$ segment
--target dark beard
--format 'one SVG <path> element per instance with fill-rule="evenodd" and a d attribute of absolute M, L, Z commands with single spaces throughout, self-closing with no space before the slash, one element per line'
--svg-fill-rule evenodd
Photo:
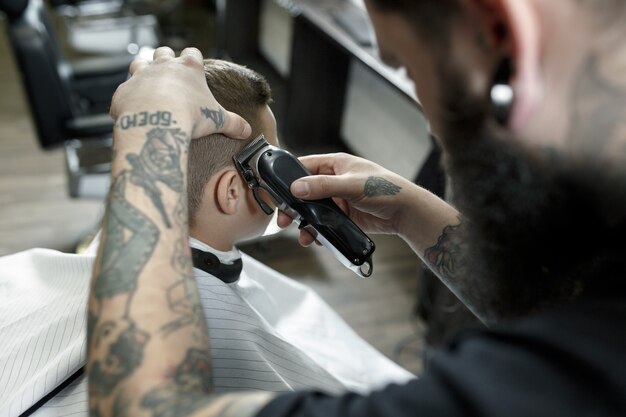
<path fill-rule="evenodd" d="M 446 150 L 445 164 L 452 180 L 454 203 L 460 210 L 469 242 L 460 256 L 465 267 L 461 292 L 468 295 L 474 311 L 488 319 L 512 318 L 568 303 L 579 298 L 624 287 L 623 276 L 626 271 L 626 245 L 623 240 L 626 229 L 626 180 L 624 175 L 609 175 L 598 161 L 571 162 L 565 156 L 549 149 L 524 150 L 516 139 L 490 121 L 485 107 L 486 99 L 469 97 L 458 74 L 448 73 L 444 101 L 445 114 L 448 119 L 443 135 Z"/>

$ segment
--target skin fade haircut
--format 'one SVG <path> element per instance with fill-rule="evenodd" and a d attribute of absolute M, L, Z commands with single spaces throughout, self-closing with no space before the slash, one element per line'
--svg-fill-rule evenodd
<path fill-rule="evenodd" d="M 201 201 L 205 186 L 212 175 L 218 170 L 232 163 L 232 157 L 253 139 L 263 132 L 263 128 L 260 118 L 260 111 L 262 107 L 271 103 L 272 99 L 270 86 L 262 76 L 246 67 L 225 61 L 208 59 L 204 61 L 204 70 L 207 83 L 217 101 L 227 110 L 234 112 L 242 116 L 252 126 L 252 133 L 248 140 L 232 140 L 221 134 L 212 135 L 194 140 L 190 143 L 188 178 L 188 204 L 189 222 L 192 227 L 195 223 L 195 216 Z M 213 119 L 216 124 L 220 123 L 221 114 L 207 109 L 202 109 L 207 118 Z"/>

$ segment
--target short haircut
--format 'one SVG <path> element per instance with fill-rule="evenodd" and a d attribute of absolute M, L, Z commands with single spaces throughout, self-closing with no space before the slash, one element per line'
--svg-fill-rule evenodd
<path fill-rule="evenodd" d="M 200 205 L 205 188 L 211 176 L 220 169 L 232 163 L 232 157 L 254 138 L 263 132 L 260 116 L 263 106 L 271 103 L 271 90 L 267 81 L 259 74 L 243 66 L 225 61 L 209 59 L 204 61 L 204 69 L 207 83 L 217 101 L 227 110 L 240 114 L 251 126 L 253 132 L 247 141 L 229 139 L 224 135 L 216 134 L 191 141 L 189 152 L 188 173 L 188 210 L 190 227 L 195 224 L 196 213 Z"/>

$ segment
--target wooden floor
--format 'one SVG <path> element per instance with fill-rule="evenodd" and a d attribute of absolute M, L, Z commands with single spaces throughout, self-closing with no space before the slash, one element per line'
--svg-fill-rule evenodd
<path fill-rule="evenodd" d="M 399 238 L 387 236 L 373 236 L 377 247 L 374 259 L 375 274 L 370 279 L 360 279 L 343 267 L 323 248 L 301 248 L 297 243 L 295 230 L 289 230 L 276 236 L 241 246 L 243 250 L 279 271 L 313 287 L 363 337 L 379 350 L 411 371 L 418 373 L 421 369 L 422 329 L 420 324 L 412 318 L 418 277 L 419 260 Z M 46 247 L 68 252 L 73 251 L 80 239 L 96 227 L 102 214 L 102 201 L 72 200 L 67 195 L 63 155 L 60 150 L 45 152 L 39 149 L 20 81 L 4 31 L 0 29 L 0 256 L 35 247 Z"/>

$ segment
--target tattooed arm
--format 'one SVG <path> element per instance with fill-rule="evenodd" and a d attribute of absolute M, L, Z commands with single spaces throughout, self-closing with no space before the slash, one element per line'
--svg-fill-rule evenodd
<path fill-rule="evenodd" d="M 374 233 L 397 234 L 402 237 L 432 270 L 465 302 L 469 302 L 471 289 L 464 285 L 464 275 L 468 260 L 464 249 L 467 244 L 465 239 L 464 226 L 457 210 L 433 194 L 405 179 L 369 161 L 346 154 L 305 156 L 301 160 L 313 176 L 293 183 L 291 190 L 296 197 L 314 199 L 333 197 L 339 198 L 338 202 L 351 218 L 366 232 Z M 313 242 L 313 237 L 305 231 L 301 231 L 300 244 L 308 245 Z M 283 228 L 292 221 L 287 215 L 280 213 L 279 223 Z"/>
<path fill-rule="evenodd" d="M 214 395 L 212 391 L 212 371 L 209 340 L 195 285 L 187 241 L 187 211 L 185 194 L 187 155 L 190 138 L 220 131 L 235 136 L 245 137 L 249 130 L 241 119 L 224 111 L 214 100 L 204 81 L 201 54 L 196 50 L 185 50 L 177 60 L 167 47 L 155 51 L 155 62 L 151 67 L 136 61 L 131 68 L 132 78 L 117 91 L 113 101 L 112 115 L 116 118 L 112 180 L 100 249 L 95 265 L 89 303 L 88 340 L 88 365 L 90 412 L 92 416 L 135 415 L 184 417 L 190 414 L 212 416 L 229 415 L 252 416 L 270 397 L 266 394 Z"/>
<path fill-rule="evenodd" d="M 302 162 L 313 175 L 293 183 L 291 190 L 296 197 L 311 199 L 334 197 L 340 198 L 339 204 L 362 229 L 370 233 L 399 234 L 421 257 L 425 250 L 437 242 L 445 228 L 458 223 L 458 212 L 448 204 L 431 193 L 398 175 L 379 166 L 370 161 L 347 154 L 334 154 L 330 155 L 314 155 L 301 158 Z M 300 242 L 305 245 L 312 243 L 313 239 L 307 232 L 301 231 Z M 290 219 L 281 213 L 279 223 L 283 227 L 290 223 Z"/>

